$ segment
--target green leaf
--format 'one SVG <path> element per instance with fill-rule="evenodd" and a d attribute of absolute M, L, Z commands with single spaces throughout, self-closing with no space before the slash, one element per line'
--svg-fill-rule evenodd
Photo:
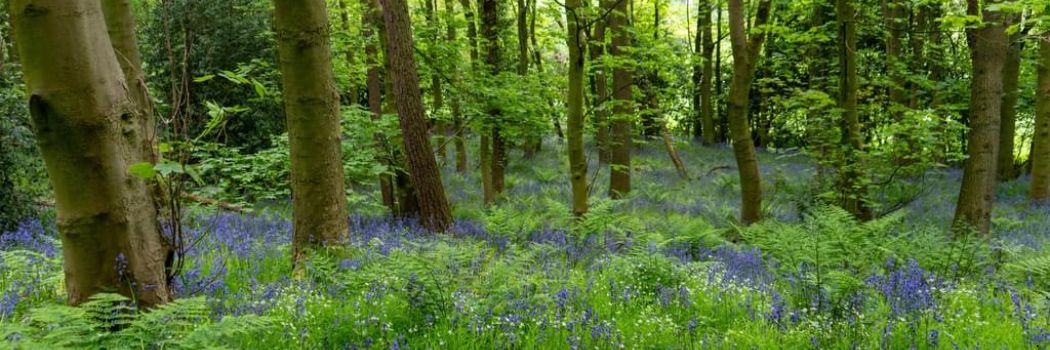
<path fill-rule="evenodd" d="M 194 81 L 195 83 L 199 83 L 206 82 L 211 80 L 216 76 L 213 74 L 209 74 L 199 77 L 195 78 Z"/>
<path fill-rule="evenodd" d="M 162 175 L 167 176 L 171 174 L 179 174 L 184 173 L 181 164 L 176 163 L 168 161 L 166 161 L 156 165 L 152 167 L 154 170 Z"/>
<path fill-rule="evenodd" d="M 140 178 L 148 180 L 152 179 L 156 176 L 157 172 L 152 163 L 146 162 L 137 163 L 130 166 L 129 169 L 132 174 Z"/>

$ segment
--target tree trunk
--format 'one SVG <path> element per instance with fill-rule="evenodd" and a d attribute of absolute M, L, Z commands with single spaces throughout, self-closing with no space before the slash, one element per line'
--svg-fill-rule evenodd
<path fill-rule="evenodd" d="M 449 127 L 446 122 L 437 118 L 440 111 L 444 106 L 444 100 L 441 76 L 439 67 L 434 67 L 431 77 L 431 83 L 430 88 L 432 105 L 431 105 L 430 124 L 434 133 L 437 134 L 434 141 L 437 146 L 437 153 L 443 164 L 447 164 L 448 160 L 447 143 L 445 134 Z M 430 49 L 431 47 L 430 57 L 438 60 L 440 53 L 436 48 L 440 39 L 439 34 L 439 26 L 438 19 L 435 13 L 436 0 L 424 0 L 425 4 L 425 14 L 431 35 L 427 38 L 431 41 Z"/>
<path fill-rule="evenodd" d="M 1039 40 L 1039 56 L 1037 64 L 1038 77 L 1036 97 L 1035 129 L 1031 154 L 1032 174 L 1030 193 L 1031 200 L 1037 202 L 1044 202 L 1050 198 L 1050 43 L 1046 40 Z M 1043 35 L 1050 35 L 1049 32 Z"/>
<path fill-rule="evenodd" d="M 591 35 L 590 52 L 591 64 L 594 69 L 593 75 L 594 101 L 593 111 L 596 130 L 595 137 L 599 163 L 608 164 L 610 156 L 609 137 L 609 108 L 609 96 L 607 68 L 602 61 L 606 53 L 605 34 L 607 25 L 605 18 L 599 18 L 594 25 L 593 34 Z M 611 4 L 609 0 L 600 0 L 599 13 L 606 11 Z"/>
<path fill-rule="evenodd" d="M 465 138 L 465 122 L 463 118 L 460 97 L 450 94 L 450 100 L 453 123 L 453 141 L 456 152 L 456 168 L 458 172 L 465 173 L 468 169 Z M 446 28 L 446 41 L 449 43 L 455 43 L 457 39 L 456 27 L 450 19 Z M 454 18 L 454 2 L 450 0 L 444 1 L 447 18 Z M 454 64 L 455 69 L 454 73 L 459 75 L 459 67 L 458 62 Z M 455 58 L 460 58 L 457 51 Z"/>
<path fill-rule="evenodd" d="M 860 220 L 872 220 L 872 212 L 864 202 L 867 197 L 867 186 L 864 182 L 860 157 L 863 147 L 857 100 L 858 90 L 857 61 L 856 12 L 849 0 L 836 0 L 836 12 L 838 28 L 840 69 L 839 88 L 839 106 L 843 111 L 841 126 L 843 154 L 839 168 L 839 189 L 840 205 Z"/>
<path fill-rule="evenodd" d="M 492 173 L 491 130 L 482 130 L 479 145 L 479 159 L 483 193 L 483 204 L 489 205 L 495 202 L 496 196 L 494 189 L 493 190 Z"/>
<path fill-rule="evenodd" d="M 976 16 L 983 12 L 984 26 L 967 30 L 973 65 L 973 73 L 971 85 L 970 128 L 968 139 L 968 157 L 965 167 L 954 222 L 956 230 L 971 228 L 984 235 L 989 232 L 995 195 L 999 129 L 1001 108 L 1002 78 L 1003 69 L 1008 44 L 1000 13 L 989 5 L 980 11 L 978 7 L 981 0 L 968 0 L 968 14 Z M 985 5 L 1000 4 L 1000 0 L 985 1 Z"/>
<path fill-rule="evenodd" d="M 578 217 L 584 215 L 588 209 L 587 163 L 584 151 L 583 139 L 584 119 L 584 97 L 583 93 L 585 60 L 583 53 L 587 44 L 581 31 L 585 30 L 582 24 L 585 20 L 579 12 L 581 7 L 581 0 L 566 0 L 567 31 L 568 29 L 567 43 L 569 56 L 568 63 L 567 120 L 568 125 L 567 134 L 569 166 L 572 192 L 572 210 L 574 215 Z"/>
<path fill-rule="evenodd" d="M 377 41 L 382 42 L 382 38 L 375 38 L 377 31 L 381 37 L 384 31 L 382 13 L 376 0 L 363 0 L 364 10 L 362 17 L 362 34 L 366 41 L 365 50 L 366 61 L 368 65 L 366 82 L 368 105 L 372 120 L 375 124 L 379 122 L 383 113 L 382 100 L 382 94 L 383 84 L 380 71 L 381 67 L 378 57 Z M 383 205 L 387 207 L 392 215 L 396 215 L 398 211 L 394 191 L 394 177 L 390 174 L 393 170 L 393 152 L 388 141 L 383 133 L 378 131 L 373 134 L 373 139 L 378 150 L 376 161 L 387 168 L 387 172 L 380 174 L 379 179 L 380 191 Z"/>
<path fill-rule="evenodd" d="M 702 135 L 704 143 L 710 145 L 717 142 L 717 133 L 715 129 L 715 115 L 711 88 L 713 75 L 713 71 L 712 62 L 715 48 L 712 36 L 711 9 L 706 1 L 704 1 L 699 15 L 701 27 L 697 32 L 702 32 L 703 36 L 702 43 L 702 70 L 700 79 L 700 102 L 701 106 L 700 115 L 703 130 Z"/>
<path fill-rule="evenodd" d="M 446 198 L 440 173 L 429 140 L 429 134 L 425 118 L 417 70 L 414 57 L 411 25 L 407 5 L 404 0 L 382 0 L 384 21 L 386 26 L 387 59 L 395 92 L 394 96 L 399 117 L 407 163 L 412 185 L 415 189 L 420 207 L 420 223 L 427 229 L 438 232 L 442 232 L 448 229 L 452 222 L 451 212 Z"/>
<path fill-rule="evenodd" d="M 297 1 L 291 0 L 274 0 L 276 37 L 278 48 L 291 160 L 293 221 L 293 254 L 295 262 L 300 262 L 304 251 L 312 246 L 338 243 L 348 235 L 347 206 L 342 160 L 339 95 L 335 87 L 330 54 L 328 20 L 324 0 Z"/>
<path fill-rule="evenodd" d="M 901 43 L 902 29 L 904 20 L 903 15 L 903 5 L 902 0 L 883 0 L 884 19 L 886 28 L 886 66 L 887 74 L 890 78 L 889 95 L 889 100 L 890 104 L 889 109 L 890 114 L 895 121 L 900 121 L 902 117 L 901 108 L 906 105 L 903 89 L 906 85 L 904 73 L 902 70 L 903 63 L 901 63 Z"/>
<path fill-rule="evenodd" d="M 717 14 L 716 31 L 715 51 L 715 62 L 713 78 L 715 86 L 715 91 L 718 95 L 723 93 L 722 66 L 722 21 L 722 13 L 723 13 L 720 0 L 715 8 Z M 719 125 L 717 129 L 717 139 L 720 143 L 728 140 L 728 119 L 723 109 L 725 104 L 719 102 L 715 108 L 717 121 Z"/>
<path fill-rule="evenodd" d="M 471 60 L 471 66 L 476 69 L 479 59 L 479 49 L 477 37 L 477 27 L 475 17 L 475 12 L 470 0 L 459 0 L 464 12 L 464 16 L 467 27 L 467 35 L 470 47 L 469 49 Z"/>
<path fill-rule="evenodd" d="M 170 301 L 165 264 L 167 250 L 159 226 L 155 207 L 150 198 L 146 182 L 129 173 L 129 167 L 139 159 L 142 139 L 140 124 L 143 117 L 126 90 L 128 86 L 108 35 L 100 1 L 48 0 L 12 0 L 10 4 L 14 37 L 18 45 L 24 76 L 30 96 L 30 112 L 37 145 L 44 159 L 56 200 L 57 224 L 62 240 L 66 291 L 69 303 L 78 305 L 97 293 L 116 291 L 131 297 L 146 308 Z"/>
<path fill-rule="evenodd" d="M 1010 36 L 1002 76 L 1002 81 L 1003 90 L 1000 115 L 1000 126 L 999 145 L 997 165 L 998 169 L 997 174 L 1000 181 L 1013 180 L 1019 175 L 1015 164 L 1014 151 L 1015 146 L 1014 142 L 1016 129 L 1017 105 L 1019 97 L 1018 88 L 1022 53 L 1024 46 L 1021 33 L 1019 32 Z"/>
<path fill-rule="evenodd" d="M 683 179 L 689 180 L 689 175 L 679 154 L 674 144 L 674 142 L 667 128 L 666 123 L 664 123 L 660 133 L 666 150 L 674 165 L 679 176 Z"/>
<path fill-rule="evenodd" d="M 748 119 L 749 92 L 765 34 L 757 33 L 750 36 L 745 32 L 744 7 L 742 0 L 729 0 L 730 33 L 733 57 L 733 74 L 729 96 L 729 128 L 740 177 L 742 206 L 741 211 L 741 224 L 748 225 L 761 219 L 761 208 L 762 204 L 761 182 L 756 151 L 751 138 L 751 132 Z M 760 0 L 756 15 L 755 26 L 762 26 L 767 22 L 770 14 L 770 0 Z"/>
<path fill-rule="evenodd" d="M 134 12 L 130 0 L 102 0 L 102 8 L 112 46 L 128 84 L 128 94 L 138 110 L 137 114 L 140 118 L 141 137 L 139 141 L 141 154 L 137 160 L 141 162 L 157 163 L 158 157 L 154 149 L 156 142 L 156 130 L 152 104 L 146 84 L 140 52 L 137 46 Z"/>
<path fill-rule="evenodd" d="M 912 29 L 909 34 L 910 45 L 912 50 L 912 57 L 911 74 L 917 75 L 921 75 L 925 66 L 925 38 L 928 34 L 926 33 L 930 30 L 928 16 L 930 15 L 929 4 L 920 5 L 913 22 Z M 911 97 L 909 103 L 909 108 L 914 109 L 919 108 L 920 96 L 920 85 L 913 81 L 909 81 L 909 88 Z"/>
<path fill-rule="evenodd" d="M 342 30 L 347 33 L 350 33 L 352 29 L 352 25 L 350 21 L 350 13 L 351 11 L 346 0 L 338 0 L 337 5 L 339 9 L 340 25 Z M 347 96 L 350 103 L 355 104 L 359 103 L 359 87 L 352 83 L 345 93 Z M 355 64 L 354 55 L 354 49 L 349 45 L 343 52 L 346 63 L 347 66 L 351 67 Z"/>
<path fill-rule="evenodd" d="M 499 2 L 495 0 L 481 0 L 482 9 L 481 30 L 484 41 L 486 54 L 485 59 L 486 65 L 489 69 L 489 74 L 494 77 L 500 73 L 501 51 L 499 44 Z M 502 112 L 496 105 L 490 105 L 489 115 L 495 121 L 491 127 L 491 179 L 493 195 L 498 198 L 503 193 L 505 185 L 505 169 L 506 161 L 504 136 L 502 132 Z"/>
<path fill-rule="evenodd" d="M 611 198 L 617 199 L 627 195 L 631 190 L 631 157 L 633 113 L 634 113 L 632 88 L 633 82 L 633 72 L 620 61 L 613 69 L 613 97 L 614 101 L 613 114 L 610 118 L 611 129 L 610 150 L 611 154 L 610 171 L 610 183 L 609 194 Z M 617 60 L 621 60 L 629 56 L 630 36 L 626 21 L 628 12 L 626 1 L 616 1 L 615 8 L 608 20 L 609 33 L 613 36 L 609 51 L 610 55 Z"/>

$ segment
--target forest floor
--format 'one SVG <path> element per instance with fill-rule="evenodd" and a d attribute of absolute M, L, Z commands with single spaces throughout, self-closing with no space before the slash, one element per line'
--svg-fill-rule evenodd
<path fill-rule="evenodd" d="M 738 179 L 730 149 L 683 144 L 681 150 L 692 179 L 680 179 L 664 151 L 654 143 L 635 152 L 632 196 L 619 202 L 606 199 L 607 171 L 598 172 L 591 153 L 592 212 L 573 225 L 569 212 L 567 164 L 555 140 L 548 140 L 545 151 L 530 161 L 513 152 L 508 171 L 506 196 L 494 207 L 483 209 L 477 173 L 459 174 L 446 166 L 444 179 L 457 221 L 451 233 L 435 235 L 424 232 L 412 220 L 393 220 L 375 214 L 382 210 L 372 199 L 354 204 L 349 243 L 314 256 L 298 274 L 291 271 L 289 218 L 280 211 L 246 215 L 194 210 L 184 224 L 186 232 L 201 242 L 190 251 L 188 264 L 174 284 L 180 300 L 167 317 L 197 321 L 182 328 L 161 326 L 136 332 L 142 348 L 191 346 L 189 340 L 232 348 L 313 349 L 637 349 L 757 348 L 762 349 L 1044 348 L 1050 345 L 1050 261 L 1046 244 L 1050 229 L 1050 206 L 1032 207 L 1026 201 L 1027 179 L 1001 184 L 992 238 L 950 239 L 947 233 L 960 181 L 959 170 L 934 171 L 893 188 L 879 188 L 874 192 L 894 199 L 919 190 L 915 200 L 879 220 L 860 224 L 835 207 L 809 204 L 818 174 L 813 164 L 800 154 L 760 154 L 768 220 L 744 229 L 734 223 L 739 210 Z M 54 315 L 63 315 L 61 257 L 50 218 L 42 218 L 0 238 L 0 347 L 56 343 L 58 335 L 84 331 Z M 72 347 L 91 347 L 105 337 L 96 333 L 93 342 L 65 344 Z"/>

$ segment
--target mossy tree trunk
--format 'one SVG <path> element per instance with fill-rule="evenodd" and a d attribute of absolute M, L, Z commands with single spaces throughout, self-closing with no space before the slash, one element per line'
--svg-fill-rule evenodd
<path fill-rule="evenodd" d="M 147 184 L 129 172 L 129 167 L 140 159 L 143 136 L 141 124 L 143 117 L 133 99 L 109 37 L 100 2 L 64 0 L 13 0 L 10 4 L 13 28 L 30 97 L 31 119 L 37 143 L 45 162 L 56 200 L 57 223 L 62 240 L 67 301 L 76 306 L 97 293 L 116 291 L 130 297 L 147 307 L 167 303 L 171 299 L 166 274 L 167 251 Z"/>
<path fill-rule="evenodd" d="M 1037 64 L 1037 84 L 1036 99 L 1035 130 L 1031 154 L 1032 174 L 1030 193 L 1030 198 L 1037 202 L 1043 202 L 1050 198 L 1050 41 L 1043 40 L 1039 42 L 1039 54 Z M 1049 32 L 1043 35 L 1050 35 Z"/>
<path fill-rule="evenodd" d="M 756 151 L 751 138 L 751 129 L 748 121 L 749 95 L 755 71 L 765 37 L 765 33 L 755 33 L 749 36 L 745 29 L 744 5 L 742 0 L 729 0 L 729 24 L 733 61 L 733 73 L 728 100 L 729 111 L 728 115 L 730 134 L 740 177 L 742 206 L 741 211 L 741 223 L 747 225 L 760 220 L 762 203 L 761 182 Z M 770 0 L 760 0 L 755 17 L 755 26 L 762 26 L 767 22 L 770 15 Z"/>
<path fill-rule="evenodd" d="M 606 53 L 605 34 L 607 27 L 606 18 L 599 18 L 593 25 L 592 34 L 590 38 L 590 57 L 593 70 L 593 99 L 595 135 L 599 164 L 608 164 L 610 156 L 609 149 L 609 110 L 606 106 L 610 106 L 609 99 L 608 76 L 606 67 L 602 62 L 603 58 Z M 612 3 L 608 0 L 600 0 L 600 13 L 604 13 Z"/>
<path fill-rule="evenodd" d="M 428 127 L 425 119 L 418 74 L 414 57 L 411 24 L 407 5 L 404 0 L 381 0 L 384 20 L 386 27 L 387 59 L 394 90 L 394 97 L 399 117 L 406 159 L 412 185 L 415 190 L 420 210 L 420 221 L 424 228 L 437 232 L 442 232 L 448 229 L 452 223 L 451 211 L 444 190 L 440 172 L 432 149 L 430 145 Z"/>
<path fill-rule="evenodd" d="M 988 1 L 968 0 L 968 14 L 982 17 L 984 22 L 981 27 L 967 30 L 973 68 L 971 87 L 970 118 L 970 130 L 967 140 L 968 158 L 965 165 L 960 193 L 954 219 L 954 227 L 958 230 L 967 230 L 972 229 L 982 234 L 987 234 L 990 228 L 992 211 L 995 199 L 996 177 L 1001 106 L 1002 82 L 1002 74 L 1008 48 L 1007 38 L 1000 13 L 992 6 L 1002 1 Z"/>
<path fill-rule="evenodd" d="M 860 220 L 870 220 L 874 214 L 865 202 L 868 190 L 863 176 L 860 155 L 863 150 L 863 140 L 858 110 L 857 34 L 856 11 L 850 0 L 836 0 L 836 15 L 838 24 L 840 72 L 839 81 L 839 107 L 843 112 L 840 129 L 841 127 L 843 153 L 839 170 L 838 188 L 840 205 Z"/>
<path fill-rule="evenodd" d="M 627 1 L 616 1 L 614 8 L 608 20 L 609 33 L 613 36 L 609 50 L 609 54 L 618 61 L 613 70 L 613 114 L 610 118 L 611 131 L 610 144 L 610 180 L 609 195 L 613 198 L 620 198 L 627 195 L 631 190 L 631 150 L 633 135 L 633 69 L 622 61 L 629 56 L 630 37 L 627 20 L 628 16 Z"/>
<path fill-rule="evenodd" d="M 1019 174 L 1014 155 L 1017 114 L 1017 106 L 1019 98 L 1019 87 L 1021 59 L 1024 48 L 1023 33 L 1019 31 L 1010 37 L 1002 74 L 1002 86 L 1003 90 L 1000 113 L 1000 129 L 997 166 L 997 176 L 1000 181 L 1014 180 Z M 1015 15 L 1009 25 L 1019 20 L 1019 15 Z"/>
<path fill-rule="evenodd" d="M 585 156 L 583 141 L 584 117 L 584 67 L 585 63 L 584 52 L 587 44 L 585 37 L 581 32 L 585 30 L 582 22 L 587 22 L 580 12 L 581 0 L 567 0 L 565 8 L 567 20 L 567 44 L 569 53 L 568 64 L 567 113 L 567 131 L 568 153 L 570 173 L 570 183 L 572 191 L 572 210 L 574 215 L 578 217 L 584 215 L 588 210 L 587 161 Z"/>
<path fill-rule="evenodd" d="M 699 15 L 699 25 L 698 32 L 702 33 L 702 37 L 701 48 L 702 48 L 699 102 L 701 106 L 700 112 L 700 116 L 702 128 L 702 136 L 704 143 L 710 145 L 716 143 L 717 139 L 717 133 L 715 129 L 715 113 L 713 103 L 712 93 L 713 57 L 715 48 L 712 36 L 712 20 L 710 4 L 702 0 Z"/>
<path fill-rule="evenodd" d="M 381 74 L 382 64 L 379 60 L 379 49 L 376 45 L 382 42 L 382 28 L 383 24 L 382 13 L 376 0 L 363 0 L 362 32 L 365 42 L 365 58 L 367 66 L 366 77 L 366 90 L 368 107 L 372 122 L 379 122 L 383 113 L 382 93 L 383 85 Z M 393 152 L 388 141 L 382 132 L 377 131 L 373 135 L 373 140 L 377 149 L 376 161 L 386 167 L 388 171 L 379 175 L 380 192 L 383 205 L 390 211 L 391 215 L 396 215 L 398 211 L 395 196 L 394 183 L 394 177 L 391 173 L 393 166 Z"/>
<path fill-rule="evenodd" d="M 456 170 L 461 173 L 467 172 L 468 168 L 465 138 L 465 126 L 460 97 L 450 93 L 449 97 L 452 120 L 452 132 L 453 142 L 456 153 Z M 455 15 L 455 1 L 447 0 L 444 3 L 446 15 L 448 19 L 446 27 L 446 41 L 453 44 L 457 39 L 456 23 L 452 20 Z M 453 64 L 455 74 L 459 74 L 458 55 L 457 51 L 457 63 Z"/>
<path fill-rule="evenodd" d="M 331 60 L 328 18 L 324 0 L 274 0 L 276 34 L 290 152 L 293 217 L 293 249 L 295 262 L 299 262 L 305 250 L 311 247 L 338 243 L 348 235 L 347 206 L 342 160 L 339 94 L 335 86 Z"/>

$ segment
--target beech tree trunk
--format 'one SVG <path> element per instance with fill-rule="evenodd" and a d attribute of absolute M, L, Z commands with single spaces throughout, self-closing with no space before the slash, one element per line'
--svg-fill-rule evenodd
<path fill-rule="evenodd" d="M 599 163 L 608 164 L 610 156 L 609 137 L 610 130 L 609 125 L 609 93 L 607 69 L 602 60 L 606 53 L 605 34 L 607 26 L 607 20 L 600 17 L 594 25 L 593 32 L 591 36 L 590 51 L 591 64 L 594 70 L 593 74 L 594 102 L 593 111 L 596 130 L 595 137 Z M 603 13 L 612 5 L 609 0 L 600 0 L 599 13 Z"/>
<path fill-rule="evenodd" d="M 129 167 L 141 158 L 143 115 L 128 92 L 128 86 L 109 37 L 100 2 L 64 0 L 12 0 L 10 4 L 14 37 L 18 47 L 30 99 L 31 120 L 38 147 L 44 159 L 56 200 L 57 224 L 62 241 L 66 291 L 69 303 L 77 305 L 98 293 L 115 291 L 132 298 L 146 308 L 171 301 L 165 263 L 167 251 L 147 184 L 129 172 Z"/>
<path fill-rule="evenodd" d="M 587 162 L 585 157 L 583 141 L 584 117 L 584 69 L 585 59 L 583 54 L 587 43 L 581 31 L 585 30 L 582 24 L 586 19 L 579 13 L 581 6 L 581 0 L 566 0 L 567 31 L 568 29 L 567 43 L 569 56 L 568 61 L 567 116 L 568 127 L 567 132 L 568 151 L 573 214 L 578 217 L 584 215 L 588 209 Z"/>
<path fill-rule="evenodd" d="M 336 244 L 348 235 L 347 206 L 342 160 L 339 94 L 335 87 L 330 54 L 328 19 L 324 0 L 274 0 L 275 14 L 275 27 L 283 89 L 283 95 L 289 140 L 291 161 L 293 221 L 293 255 L 296 262 L 300 261 L 305 249 L 318 245 Z"/>
<path fill-rule="evenodd" d="M 500 64 L 501 60 L 501 48 L 499 44 L 499 2 L 495 0 L 481 0 L 481 29 L 485 51 L 485 62 L 492 76 L 498 75 L 501 70 Z M 504 136 L 502 132 L 502 113 L 497 106 L 491 105 L 489 112 L 494 121 L 491 126 L 491 160 L 490 171 L 493 198 L 499 197 L 503 193 L 505 185 L 505 165 L 506 161 Z"/>
<path fill-rule="evenodd" d="M 411 181 L 416 193 L 420 210 L 420 222 L 425 228 L 437 232 L 443 232 L 451 226 L 452 217 L 435 157 L 429 142 L 430 138 L 424 113 L 418 75 L 414 58 L 411 24 L 407 5 L 404 0 L 381 0 L 386 28 L 387 58 L 394 90 L 394 97 L 399 117 L 406 158 Z"/>
<path fill-rule="evenodd" d="M 611 198 L 617 199 L 627 195 L 631 190 L 631 157 L 633 114 L 633 73 L 630 67 L 625 66 L 621 61 L 613 69 L 613 97 L 614 101 L 613 114 L 610 118 L 611 129 L 610 150 L 611 154 L 610 169 L 610 183 L 609 194 Z M 617 59 L 622 59 L 629 56 L 630 36 L 626 22 L 628 14 L 626 1 L 616 1 L 614 10 L 610 15 L 608 22 L 609 31 L 613 36 L 609 51 L 610 55 Z"/>
<path fill-rule="evenodd" d="M 901 61 L 902 34 L 905 20 L 902 0 L 883 0 L 884 19 L 886 28 L 886 64 L 887 74 L 890 78 L 889 95 L 889 112 L 895 121 L 901 120 L 902 116 L 901 109 L 907 102 L 904 96 L 905 78 Z"/>
<path fill-rule="evenodd" d="M 836 0 L 836 13 L 838 24 L 840 70 L 839 89 L 839 106 L 843 111 L 841 126 L 842 138 L 841 142 L 844 152 L 839 169 L 839 178 L 838 185 L 840 193 L 840 205 L 860 220 L 871 220 L 873 214 L 864 201 L 867 196 L 867 186 L 864 182 L 859 153 L 863 151 L 863 141 L 859 119 L 857 98 L 858 92 L 857 59 L 856 12 L 849 0 Z"/>
<path fill-rule="evenodd" d="M 717 133 L 715 129 L 715 114 L 711 89 L 712 85 L 712 77 L 714 73 L 712 64 L 715 46 L 714 45 L 712 36 L 711 9 L 709 5 L 706 1 L 702 1 L 699 15 L 701 28 L 698 28 L 698 35 L 702 34 L 702 54 L 701 63 L 702 69 L 700 79 L 700 105 L 701 103 L 700 115 L 702 128 L 702 136 L 704 143 L 710 145 L 717 142 Z"/>
<path fill-rule="evenodd" d="M 111 43 L 128 85 L 128 94 L 139 110 L 137 114 L 140 118 L 140 155 L 137 161 L 154 163 L 158 160 L 154 147 L 156 143 L 156 130 L 152 104 L 146 84 L 145 75 L 142 69 L 141 55 L 137 45 L 134 11 L 130 0 L 103 0 L 101 3 Z"/>
<path fill-rule="evenodd" d="M 448 158 L 447 145 L 446 141 L 447 137 L 446 133 L 449 127 L 445 121 L 436 118 L 444 106 L 444 99 L 440 69 L 435 68 L 430 76 L 431 80 L 430 90 L 431 94 L 431 111 L 430 120 L 431 130 L 438 135 L 434 139 L 437 149 L 438 157 L 442 160 L 442 164 L 447 164 Z M 436 0 L 424 0 L 425 4 L 425 14 L 431 35 L 427 38 L 432 41 L 430 56 L 435 59 L 439 58 L 439 51 L 436 50 L 439 39 L 439 22 L 435 12 Z"/>
<path fill-rule="evenodd" d="M 995 199 L 996 176 L 1001 108 L 1002 76 L 1008 44 L 1000 12 L 989 5 L 998 4 L 1002 0 L 987 0 L 983 11 L 979 10 L 980 0 L 968 0 L 968 13 L 974 16 L 983 14 L 984 26 L 967 30 L 973 65 L 973 73 L 971 85 L 970 130 L 968 137 L 968 158 L 965 165 L 961 188 L 955 215 L 954 223 L 956 230 L 973 229 L 982 234 L 987 234 L 990 228 L 991 214 Z"/>
<path fill-rule="evenodd" d="M 380 71 L 382 66 L 378 58 L 378 49 L 376 45 L 377 41 L 382 42 L 382 38 L 376 38 L 377 33 L 384 33 L 382 13 L 376 0 L 363 0 L 364 9 L 362 17 L 362 34 L 365 39 L 365 56 L 368 66 L 366 79 L 367 99 L 372 122 L 379 122 L 383 113 L 382 94 L 383 84 Z M 376 159 L 378 163 L 387 167 L 388 171 L 379 175 L 379 183 L 382 202 L 389 210 L 392 215 L 397 215 L 398 211 L 395 197 L 393 170 L 393 152 L 388 141 L 382 132 L 377 132 L 372 136 L 378 150 Z"/>
<path fill-rule="evenodd" d="M 468 168 L 465 138 L 465 122 L 463 118 L 460 98 L 450 93 L 450 100 L 454 134 L 452 134 L 454 146 L 456 152 L 456 168 L 458 172 L 463 173 L 467 172 Z M 457 39 L 456 27 L 450 19 L 446 28 L 446 41 L 453 44 Z M 450 0 L 444 1 L 447 19 L 454 18 L 454 2 Z M 454 73 L 458 74 L 460 69 L 458 63 L 454 65 L 455 69 Z M 457 51 L 456 58 L 460 57 Z"/>
<path fill-rule="evenodd" d="M 1044 202 L 1050 198 L 1050 41 L 1039 40 L 1039 54 L 1037 64 L 1037 89 L 1036 94 L 1035 129 L 1032 148 L 1032 175 L 1030 191 L 1031 200 L 1037 202 Z M 1049 31 L 1043 35 L 1050 35 Z"/>
<path fill-rule="evenodd" d="M 998 180 L 1002 181 L 1013 180 L 1019 175 L 1017 169 L 1014 156 L 1017 109 L 1017 105 L 1019 97 L 1019 83 L 1021 59 L 1024 46 L 1021 33 L 1019 32 L 1010 36 L 1002 75 L 1002 84 L 1003 90 L 1000 115 L 1000 128 L 997 167 Z"/>
<path fill-rule="evenodd" d="M 730 134 L 740 177 L 742 206 L 741 207 L 741 224 L 748 225 L 761 219 L 761 208 L 762 204 L 761 182 L 756 151 L 751 138 L 751 129 L 748 121 L 749 95 L 754 74 L 765 37 L 764 33 L 749 35 L 745 31 L 744 6 L 741 0 L 729 0 L 729 11 L 730 33 L 733 57 L 733 75 L 729 95 L 729 122 Z M 762 26 L 767 22 L 770 14 L 770 0 L 760 0 L 756 13 L 755 26 Z"/>

